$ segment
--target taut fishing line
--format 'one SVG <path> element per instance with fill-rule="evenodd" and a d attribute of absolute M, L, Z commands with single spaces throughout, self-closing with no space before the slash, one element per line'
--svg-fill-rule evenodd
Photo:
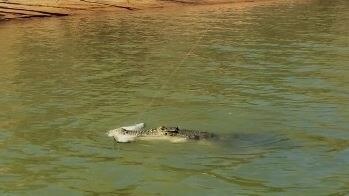
<path fill-rule="evenodd" d="M 141 113 L 138 114 L 137 122 L 143 118 L 145 113 L 153 104 L 156 98 L 158 98 L 161 92 L 171 81 L 172 76 L 176 73 L 183 64 L 194 51 L 197 47 L 200 42 L 207 33 L 208 33 L 209 29 L 207 28 L 205 28 L 203 32 L 196 41 L 188 50 L 185 54 L 184 58 L 178 63 L 180 64 L 173 64 L 172 67 L 171 71 L 168 77 L 169 79 L 161 85 L 157 92 L 155 96 L 152 97 L 148 105 L 145 106 Z M 175 66 L 177 67 L 174 67 Z"/>

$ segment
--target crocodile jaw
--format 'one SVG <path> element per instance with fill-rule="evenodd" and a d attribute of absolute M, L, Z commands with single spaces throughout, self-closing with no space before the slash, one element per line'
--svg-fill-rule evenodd
<path fill-rule="evenodd" d="M 151 141 L 158 140 L 164 140 L 169 141 L 173 143 L 177 143 L 186 142 L 187 140 L 188 139 L 183 137 L 169 136 L 162 135 L 160 136 L 141 136 L 136 139 L 139 140 Z"/>

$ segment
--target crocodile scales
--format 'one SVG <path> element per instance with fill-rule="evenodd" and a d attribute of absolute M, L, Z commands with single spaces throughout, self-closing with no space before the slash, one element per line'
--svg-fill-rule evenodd
<path fill-rule="evenodd" d="M 109 137 L 113 137 L 115 141 L 120 142 L 129 142 L 140 139 L 142 140 L 153 139 L 165 139 L 177 142 L 179 141 L 192 140 L 200 140 L 212 138 L 216 137 L 216 135 L 205 131 L 199 131 L 193 130 L 183 129 L 176 127 L 171 127 L 161 126 L 156 128 L 150 129 L 144 129 L 144 123 L 134 125 L 125 127 L 121 127 L 113 130 L 108 131 L 107 134 Z"/>

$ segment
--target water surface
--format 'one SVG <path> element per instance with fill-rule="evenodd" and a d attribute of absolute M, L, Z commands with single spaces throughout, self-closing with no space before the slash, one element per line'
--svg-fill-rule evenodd
<path fill-rule="evenodd" d="M 346 0 L 325 1 L 317 0 L 302 3 L 290 1 L 240 6 L 218 6 L 133 12 L 129 14 L 109 13 L 100 13 L 96 16 L 87 15 L 59 18 L 25 20 L 0 24 L 0 194 L 5 195 L 86 195 L 102 194 L 177 195 L 271 195 L 323 195 L 332 194 L 343 195 L 349 192 L 349 115 L 348 20 L 349 6 Z M 114 145 L 112 140 L 105 135 L 105 130 L 144 121 L 148 127 L 167 125 L 210 131 L 227 137 L 223 142 L 191 142 L 187 143 L 151 142 L 144 141 L 128 144 Z"/>

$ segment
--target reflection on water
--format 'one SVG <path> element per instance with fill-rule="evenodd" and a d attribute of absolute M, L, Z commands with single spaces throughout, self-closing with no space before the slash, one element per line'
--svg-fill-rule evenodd
<path fill-rule="evenodd" d="M 348 52 L 348 3 L 342 0 L 328 1 L 317 0 L 303 3 L 257 4 L 250 6 L 216 6 L 160 11 L 155 13 L 137 12 L 128 15 L 113 13 L 94 16 L 81 16 L 3 23 L 0 27 L 0 94 L 0 194 L 70 194 L 149 194 L 220 195 L 243 194 L 345 194 L 348 190 L 349 137 L 348 132 L 349 107 Z M 150 126 L 166 125 L 211 131 L 222 136 L 220 141 L 204 142 L 172 143 L 157 141 L 115 145 L 105 134 L 105 130 L 142 121 Z"/>

